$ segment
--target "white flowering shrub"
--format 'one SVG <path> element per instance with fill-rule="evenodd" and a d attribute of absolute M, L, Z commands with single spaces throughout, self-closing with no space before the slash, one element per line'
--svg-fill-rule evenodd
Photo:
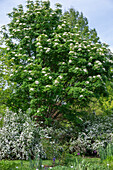
<path fill-rule="evenodd" d="M 110 144 L 113 140 L 113 115 L 109 115 L 111 116 L 95 116 L 89 120 L 84 123 L 84 129 L 81 133 L 80 131 L 77 139 L 76 137 L 75 140 L 72 140 L 71 138 L 70 145 L 70 150 L 73 151 L 77 151 L 81 153 L 88 154 L 92 154 L 97 152 L 98 155 L 98 149 L 101 147 L 106 147 L 109 142 Z"/>
<path fill-rule="evenodd" d="M 4 117 L 4 122 L 3 126 L 0 130 L 0 159 L 23 159 L 28 160 L 29 157 L 33 158 L 37 155 L 41 155 L 42 157 L 44 156 L 44 152 L 43 152 L 41 143 L 40 142 L 40 128 L 36 126 L 34 122 L 26 115 L 20 112 L 21 113 L 13 113 L 9 111 L 8 110 Z"/>

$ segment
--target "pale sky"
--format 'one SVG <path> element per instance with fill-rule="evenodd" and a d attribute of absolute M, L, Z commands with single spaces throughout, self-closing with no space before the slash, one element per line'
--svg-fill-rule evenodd
<path fill-rule="evenodd" d="M 91 28 L 95 28 L 99 37 L 100 37 L 101 42 L 104 42 L 108 44 L 113 53 L 113 0 L 50 0 L 51 6 L 53 9 L 55 3 L 59 3 L 63 5 L 62 6 L 63 11 L 67 11 L 68 9 L 72 7 L 76 10 L 80 12 L 83 12 L 84 16 L 88 19 L 90 29 Z M 26 2 L 26 0 L 0 0 L 0 26 L 8 24 L 10 20 L 6 14 L 12 11 L 13 7 L 17 7 L 17 5 L 22 4 L 25 6 Z"/>

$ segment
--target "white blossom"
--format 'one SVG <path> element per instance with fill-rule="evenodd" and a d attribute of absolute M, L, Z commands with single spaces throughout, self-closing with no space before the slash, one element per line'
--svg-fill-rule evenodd
<path fill-rule="evenodd" d="M 76 34 L 76 36 L 79 36 L 79 34 Z"/>
<path fill-rule="evenodd" d="M 89 76 L 90 79 L 93 77 Z"/>
<path fill-rule="evenodd" d="M 67 35 L 67 32 L 64 32 L 63 35 Z"/>
<path fill-rule="evenodd" d="M 38 45 L 38 48 L 42 48 L 41 44 L 39 47 Z"/>
<path fill-rule="evenodd" d="M 61 76 L 57 76 L 61 79 L 64 78 L 60 75 Z"/>
<path fill-rule="evenodd" d="M 39 84 L 39 81 L 35 81 L 35 84 Z"/>
<path fill-rule="evenodd" d="M 62 24 L 62 26 L 65 26 L 65 24 Z"/>
<path fill-rule="evenodd" d="M 74 51 L 70 51 L 69 54 L 75 53 L 74 52 Z"/>
<path fill-rule="evenodd" d="M 87 47 L 90 47 L 90 45 L 87 45 Z"/>
<path fill-rule="evenodd" d="M 50 85 L 46 85 L 46 87 L 52 87 Z"/>
<path fill-rule="evenodd" d="M 46 52 L 47 54 L 50 50 L 50 48 L 47 48 Z"/>
<path fill-rule="evenodd" d="M 65 63 L 66 62 L 62 62 L 63 66 Z"/>
<path fill-rule="evenodd" d="M 29 38 L 29 36 L 25 36 L 25 38 Z"/>
<path fill-rule="evenodd" d="M 90 66 L 93 64 L 89 63 L 87 64 Z"/>
<path fill-rule="evenodd" d="M 62 28 L 59 24 L 58 27 L 60 30 Z"/>
<path fill-rule="evenodd" d="M 41 43 L 39 42 L 37 42 L 36 45 L 41 45 Z"/>
<path fill-rule="evenodd" d="M 97 65 L 102 65 L 102 63 L 101 62 L 97 60 L 95 63 L 99 64 Z"/>
<path fill-rule="evenodd" d="M 42 73 L 47 73 L 44 71 L 42 71 Z"/>
<path fill-rule="evenodd" d="M 34 91 L 34 88 L 30 88 L 30 91 Z"/>
<path fill-rule="evenodd" d="M 30 77 L 27 79 L 32 80 L 32 78 Z"/>
<path fill-rule="evenodd" d="M 59 83 L 58 80 L 55 80 L 55 84 Z"/>
<path fill-rule="evenodd" d="M 69 60 L 69 63 L 72 63 L 72 60 Z"/>
<path fill-rule="evenodd" d="M 51 75 L 50 77 L 49 75 L 49 79 L 52 79 Z"/>
<path fill-rule="evenodd" d="M 59 44 L 57 43 L 54 44 L 55 46 Z"/>
<path fill-rule="evenodd" d="M 22 66 L 19 66 L 19 68 L 22 68 Z"/>
<path fill-rule="evenodd" d="M 75 52 L 75 56 L 72 57 L 77 58 L 76 54 Z"/>
<path fill-rule="evenodd" d="M 96 76 L 99 78 L 101 78 L 101 76 L 99 75 Z"/>
<path fill-rule="evenodd" d="M 84 72 L 87 72 L 87 69 L 83 69 Z"/>
<path fill-rule="evenodd" d="M 78 48 L 79 52 L 81 49 L 82 48 Z"/>
<path fill-rule="evenodd" d="M 47 42 L 50 42 L 51 40 L 52 39 L 48 39 Z"/>

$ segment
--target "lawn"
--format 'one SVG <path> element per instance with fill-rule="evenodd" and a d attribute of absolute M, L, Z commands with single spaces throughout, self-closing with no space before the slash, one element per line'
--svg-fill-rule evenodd
<path fill-rule="evenodd" d="M 42 160 L 41 162 L 34 160 L 36 161 L 31 160 L 29 161 L 13 160 L 1 160 L 0 163 L 0 170 L 31 170 L 42 170 L 47 169 L 45 170 L 49 169 L 58 170 L 69 170 L 73 169 L 78 170 L 109 170 L 107 169 L 112 170 L 112 167 L 108 166 L 110 165 L 106 163 L 102 163 L 102 160 L 101 162 L 100 158 L 80 157 L 76 157 L 72 159 L 66 164 L 59 165 L 58 166 L 59 162 L 58 160 L 55 161 L 55 165 L 54 165 L 52 160 Z M 40 163 L 40 167 L 39 169 L 39 165 Z"/>

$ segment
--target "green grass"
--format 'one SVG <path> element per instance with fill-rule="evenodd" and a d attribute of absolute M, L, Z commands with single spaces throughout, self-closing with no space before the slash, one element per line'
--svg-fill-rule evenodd
<path fill-rule="evenodd" d="M 33 161 L 25 161 L 21 160 L 23 161 L 19 160 L 1 160 L 0 163 L 0 170 L 32 170 L 30 169 L 35 170 L 36 170 L 36 167 L 37 167 L 36 164 L 36 162 L 38 166 L 38 160 L 36 161 L 31 160 Z M 53 162 L 52 164 L 52 160 L 43 160 L 42 163 L 42 165 L 52 166 Z M 34 166 L 35 168 L 33 168 Z M 57 162 L 58 164 L 58 161 Z"/>
<path fill-rule="evenodd" d="M 80 169 L 79 170 L 112 170 L 113 168 L 113 167 L 109 167 L 109 169 L 108 168 L 107 163 L 102 163 L 100 159 L 101 158 L 90 158 L 84 157 L 86 158 L 79 157 L 75 157 L 74 159 L 69 162 L 68 161 L 67 165 L 63 165 L 65 166 L 58 165 L 58 161 L 56 159 L 56 166 L 51 169 L 56 170 L 72 170 L 72 169 L 76 170 Z M 13 160 L 1 160 L 0 163 L 0 170 L 36 170 L 37 166 L 36 168 L 36 163 L 38 163 L 38 161 L 29 161 Z M 52 160 L 42 160 L 41 164 L 47 167 L 48 166 L 48 167 L 53 165 L 53 164 Z M 45 168 L 40 168 L 40 170 L 44 170 Z M 73 166 L 73 168 L 70 167 Z M 46 169 L 47 170 L 47 168 Z"/>

